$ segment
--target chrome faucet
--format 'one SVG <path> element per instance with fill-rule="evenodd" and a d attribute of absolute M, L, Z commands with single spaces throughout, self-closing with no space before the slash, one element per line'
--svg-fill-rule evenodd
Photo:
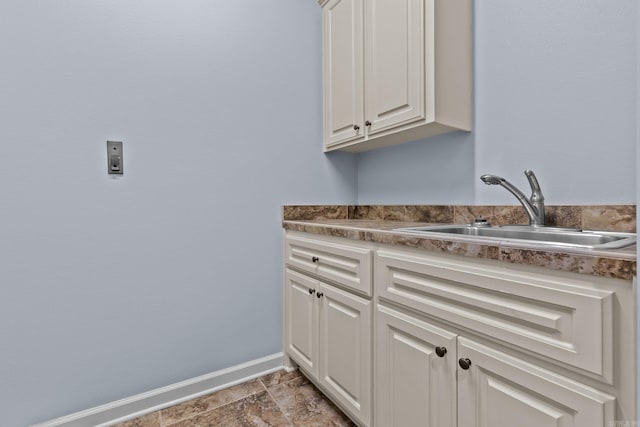
<path fill-rule="evenodd" d="M 500 185 L 513 194 L 523 206 L 529 218 L 529 224 L 532 226 L 544 226 L 545 222 L 544 197 L 534 172 L 530 170 L 525 170 L 524 173 L 528 180 L 533 193 L 529 199 L 518 189 L 513 185 L 503 178 L 494 175 L 486 174 L 479 178 L 487 185 Z"/>

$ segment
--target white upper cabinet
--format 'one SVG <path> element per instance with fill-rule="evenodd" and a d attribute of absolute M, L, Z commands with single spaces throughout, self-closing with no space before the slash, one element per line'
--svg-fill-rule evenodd
<path fill-rule="evenodd" d="M 324 69 L 325 82 L 324 95 L 324 127 L 326 146 L 362 139 L 364 132 L 364 125 L 363 110 L 364 106 L 363 53 L 363 0 L 330 0 L 323 9 L 323 23 Z"/>
<path fill-rule="evenodd" d="M 324 142 L 325 151 L 344 150 L 357 152 L 423 138 L 457 130 L 470 131 L 472 122 L 472 67 L 471 0 L 319 0 L 323 10 Z"/>
<path fill-rule="evenodd" d="M 425 118 L 425 21 L 424 0 L 369 0 L 367 9 L 366 66 L 366 106 L 367 120 L 371 123 L 368 127 L 368 136 L 381 131 L 417 121 Z"/>

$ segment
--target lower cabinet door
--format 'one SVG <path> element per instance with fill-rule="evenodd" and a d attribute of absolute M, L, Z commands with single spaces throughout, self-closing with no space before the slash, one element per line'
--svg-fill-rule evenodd
<path fill-rule="evenodd" d="M 286 350 L 290 357 L 310 374 L 317 375 L 318 342 L 316 290 L 319 286 L 319 282 L 303 274 L 287 269 L 285 273 L 285 335 Z"/>
<path fill-rule="evenodd" d="M 372 315 L 371 302 L 331 286 L 320 283 L 319 291 L 319 341 L 319 381 L 325 388 L 341 405 L 364 425 L 371 425 L 371 403 L 372 399 L 371 362 L 372 356 L 371 331 Z"/>
<path fill-rule="evenodd" d="M 562 427 L 566 426 L 585 427 L 600 427 L 608 425 L 615 419 L 614 398 L 592 388 L 466 338 L 458 337 L 458 357 L 460 361 L 458 369 L 458 420 L 460 426 L 471 427 Z"/>
<path fill-rule="evenodd" d="M 389 427 L 457 427 L 456 412 L 456 335 L 424 321 L 378 304 L 376 313 L 375 378 L 376 378 L 375 415 L 376 426 Z"/>

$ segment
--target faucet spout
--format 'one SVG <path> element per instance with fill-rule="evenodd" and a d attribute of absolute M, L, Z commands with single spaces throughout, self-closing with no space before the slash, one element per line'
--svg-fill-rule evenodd
<path fill-rule="evenodd" d="M 534 173 L 530 170 L 526 170 L 525 174 L 528 180 L 532 190 L 532 194 L 529 199 L 516 187 L 505 179 L 498 176 L 487 174 L 481 176 L 480 178 L 486 185 L 500 185 L 515 196 L 522 205 L 526 212 L 529 218 L 529 224 L 533 226 L 543 226 L 545 222 L 544 201 L 544 197 L 541 191 L 540 186 Z"/>

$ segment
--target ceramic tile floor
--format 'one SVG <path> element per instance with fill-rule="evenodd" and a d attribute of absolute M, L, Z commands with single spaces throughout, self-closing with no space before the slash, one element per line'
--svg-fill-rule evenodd
<path fill-rule="evenodd" d="M 116 425 L 116 427 L 211 427 L 215 426 L 226 427 L 281 427 L 350 427 L 355 425 L 298 371 L 290 372 L 281 371 L 207 395 Z"/>

